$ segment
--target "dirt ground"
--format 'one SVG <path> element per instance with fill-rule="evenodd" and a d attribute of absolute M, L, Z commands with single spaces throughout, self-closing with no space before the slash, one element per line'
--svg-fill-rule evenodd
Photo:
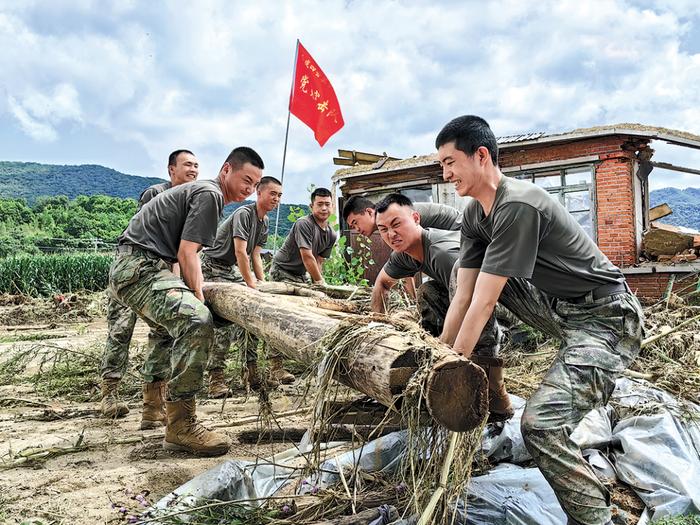
<path fill-rule="evenodd" d="M 74 402 L 61 398 L 46 398 L 36 391 L 29 377 L 37 369 L 30 366 L 25 372 L 26 377 L 14 378 L 11 384 L 0 384 L 0 523 L 16 524 L 37 517 L 42 523 L 80 524 L 119 523 L 119 507 L 139 508 L 135 495 L 147 494 L 146 500 L 154 502 L 188 480 L 228 458 L 251 459 L 266 457 L 290 448 L 291 443 L 279 443 L 257 446 L 240 443 L 237 438 L 241 431 L 256 429 L 256 422 L 220 429 L 226 432 L 233 442 L 231 450 L 223 457 L 202 459 L 164 451 L 160 446 L 162 431 L 139 431 L 140 404 L 137 398 L 130 400 L 130 412 L 125 418 L 113 421 L 99 418 L 99 402 Z M 66 322 L 55 314 L 47 317 L 41 311 L 34 318 L 34 324 L 15 324 L 15 320 L 26 321 L 33 316 L 19 315 L 17 305 L 1 304 L 0 317 L 5 324 L 0 327 L 0 352 L 3 358 L 38 344 L 77 350 L 104 343 L 107 325 L 104 320 L 75 316 Z M 198 413 L 205 424 L 234 423 L 242 418 L 258 415 L 258 400 L 241 393 L 228 401 L 201 400 Z M 30 448 L 71 447 L 80 441 L 88 450 L 60 455 L 37 463 L 7 469 L 8 463 L 20 459 L 19 453 Z M 298 408 L 301 397 L 300 388 L 292 384 L 271 396 L 275 413 Z M 303 414 L 285 418 L 290 427 L 306 427 L 309 419 Z M 139 322 L 135 334 L 135 343 L 145 343 L 148 328 Z M 131 440 L 129 444 L 114 444 L 115 440 Z"/>
<path fill-rule="evenodd" d="M 254 459 L 268 457 L 293 447 L 292 439 L 309 426 L 309 413 L 289 415 L 281 421 L 285 429 L 296 429 L 289 440 L 255 445 L 243 436 L 244 432 L 258 429 L 259 400 L 239 387 L 227 402 L 204 399 L 198 400 L 198 415 L 206 425 L 216 425 L 229 436 L 234 445 L 226 455 L 218 458 L 193 458 L 183 454 L 164 451 L 161 446 L 162 431 L 139 429 L 141 402 L 134 377 L 129 401 L 130 413 L 121 420 L 105 420 L 99 414 L 99 380 L 96 363 L 83 360 L 86 354 L 99 355 L 106 336 L 103 296 L 97 295 L 60 301 L 30 300 L 15 296 L 0 296 L 0 364 L 13 356 L 41 350 L 14 375 L 0 369 L 0 524 L 74 524 L 125 523 L 127 516 L 137 514 L 193 477 L 228 459 Z M 66 391 L 67 395 L 47 395 L 46 385 L 35 380 L 59 368 L 51 356 L 59 354 L 89 365 L 81 380 L 65 386 L 57 376 L 52 391 Z M 271 401 L 275 414 L 297 410 L 309 403 L 308 391 L 299 382 L 271 392 Z M 636 518 L 644 506 L 633 492 L 623 486 L 613 492 L 613 501 Z M 132 362 L 137 363 L 147 338 L 147 327 L 138 321 L 132 346 Z M 40 452 L 48 456 L 25 462 L 27 454 Z M 537 368 L 542 366 L 536 359 L 531 366 Z M 77 450 L 66 453 L 72 447 Z"/>

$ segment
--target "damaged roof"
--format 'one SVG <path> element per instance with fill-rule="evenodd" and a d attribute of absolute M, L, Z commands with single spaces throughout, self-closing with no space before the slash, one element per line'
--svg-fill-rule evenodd
<path fill-rule="evenodd" d="M 498 137 L 497 140 L 500 148 L 505 150 L 511 147 L 578 140 L 607 135 L 628 135 L 651 139 L 663 140 L 673 144 L 700 149 L 700 136 L 687 132 L 661 127 L 645 125 L 634 123 L 621 123 L 609 125 L 582 128 L 560 133 L 552 133 L 538 132 Z M 360 165 L 337 170 L 332 178 L 334 182 L 341 179 L 364 174 L 388 172 L 430 165 L 438 162 L 436 153 L 426 155 L 399 160 L 388 160 L 376 169 L 366 165 Z"/>

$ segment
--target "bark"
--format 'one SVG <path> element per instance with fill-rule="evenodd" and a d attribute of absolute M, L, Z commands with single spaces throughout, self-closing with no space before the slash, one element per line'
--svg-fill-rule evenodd
<path fill-rule="evenodd" d="M 320 343 L 323 337 L 339 327 L 343 319 L 364 319 L 360 316 L 325 311 L 297 298 L 290 300 L 283 296 L 267 294 L 232 283 L 206 283 L 204 287 L 205 299 L 216 314 L 245 328 L 292 359 L 308 363 L 319 362 L 321 350 Z M 425 345 L 416 334 L 403 333 L 391 328 L 382 335 L 360 341 L 339 357 L 340 363 L 335 369 L 334 379 L 371 397 L 386 406 L 394 405 L 394 396 L 402 393 L 411 374 L 406 369 L 418 370 L 414 350 Z M 487 379 L 481 368 L 442 345 L 437 344 L 433 352 L 435 361 L 425 385 L 425 397 L 428 410 L 436 421 L 453 431 L 465 431 L 476 427 L 487 413 Z"/>

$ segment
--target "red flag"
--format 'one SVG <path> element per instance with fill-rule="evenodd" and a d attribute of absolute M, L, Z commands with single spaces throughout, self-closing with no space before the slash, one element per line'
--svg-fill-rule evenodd
<path fill-rule="evenodd" d="M 294 81 L 290 97 L 290 111 L 314 131 L 314 135 L 319 145 L 323 146 L 331 136 L 344 126 L 344 122 L 338 101 L 332 86 L 329 80 L 315 61 L 298 40 L 297 42 L 297 57 L 295 67 Z"/>

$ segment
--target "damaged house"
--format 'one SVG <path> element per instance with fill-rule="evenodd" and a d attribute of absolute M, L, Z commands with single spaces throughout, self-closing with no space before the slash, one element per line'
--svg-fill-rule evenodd
<path fill-rule="evenodd" d="M 565 206 L 613 263 L 622 269 L 632 290 L 642 299 L 652 301 L 661 297 L 683 277 L 700 270 L 700 263 L 697 259 L 700 237 L 656 221 L 672 211 L 663 206 L 649 209 L 649 179 L 656 169 L 700 175 L 700 169 L 678 166 L 654 157 L 653 144 L 657 142 L 700 150 L 700 136 L 680 131 L 636 124 L 616 124 L 555 134 L 535 133 L 499 138 L 500 168 L 506 176 L 529 180 L 545 189 Z M 452 185 L 443 182 L 440 167 L 434 154 L 401 160 L 388 157 L 341 150 L 335 164 L 352 166 L 337 170 L 332 180 L 340 209 L 348 198 L 354 195 L 366 196 L 376 202 L 390 192 L 400 191 L 416 202 L 434 202 L 447 204 L 462 210 L 465 201 L 455 194 Z M 391 251 L 375 232 L 371 247 L 376 265 L 366 269 L 366 276 L 372 283 Z M 356 245 L 355 235 L 343 224 L 344 234 L 350 236 L 352 245 Z"/>

